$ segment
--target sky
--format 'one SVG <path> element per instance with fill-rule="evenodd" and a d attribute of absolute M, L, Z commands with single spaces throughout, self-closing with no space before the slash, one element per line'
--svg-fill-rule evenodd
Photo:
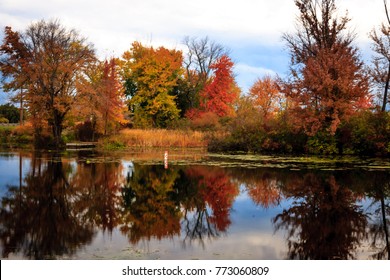
<path fill-rule="evenodd" d="M 0 0 L 0 38 L 2 41 L 4 26 L 10 26 L 17 31 L 23 31 L 32 23 L 42 19 L 47 20 L 58 19 L 64 27 L 75 29 L 94 46 L 97 54 L 102 59 L 121 55 L 130 48 L 132 42 L 139 41 L 145 45 L 160 46 L 184 50 L 183 40 L 185 36 L 201 38 L 206 36 L 230 50 L 230 55 L 235 64 L 234 70 L 238 84 L 245 94 L 256 79 L 266 74 L 284 76 L 288 73 L 289 55 L 282 37 L 283 33 L 294 33 L 298 11 L 292 0 L 136 0 Z M 383 7 L 383 0 L 335 0 L 341 16 L 347 11 L 351 21 L 348 27 L 357 34 L 355 45 L 360 48 L 362 56 L 367 62 L 372 56 L 368 34 L 374 27 L 378 27 L 386 19 Z M 0 93 L 0 103 L 4 100 L 5 94 Z"/>

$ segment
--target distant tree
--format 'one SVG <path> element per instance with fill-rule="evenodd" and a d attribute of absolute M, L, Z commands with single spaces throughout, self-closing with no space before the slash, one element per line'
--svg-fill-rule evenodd
<path fill-rule="evenodd" d="M 234 65 L 230 58 L 226 54 L 220 58 L 213 64 L 209 67 L 214 71 L 214 75 L 210 82 L 203 89 L 200 94 L 201 100 L 201 109 L 203 109 L 207 112 L 212 112 L 216 114 L 221 117 L 227 116 L 231 116 L 234 114 L 234 110 L 233 106 L 235 102 L 238 99 L 240 91 L 235 81 L 234 76 L 232 69 Z"/>
<path fill-rule="evenodd" d="M 115 59 L 111 59 L 110 61 L 105 61 L 103 68 L 103 74 L 101 82 L 101 89 L 98 94 L 99 104 L 99 110 L 101 114 L 104 134 L 105 135 L 111 130 L 115 129 L 118 124 L 123 124 L 127 122 L 124 117 L 124 113 L 126 109 L 125 102 L 124 104 L 125 98 L 123 88 L 120 80 Z"/>
<path fill-rule="evenodd" d="M 260 110 L 262 114 L 264 119 L 268 119 L 268 116 L 279 111 L 281 104 L 281 96 L 279 88 L 277 81 L 270 76 L 267 75 L 262 78 L 257 79 L 249 90 L 249 95 L 253 101 L 255 106 Z"/>
<path fill-rule="evenodd" d="M 19 122 L 19 109 L 13 105 L 9 103 L 1 105 L 0 106 L 0 118 L 1 116 L 5 118 L 11 123 L 15 123 Z"/>
<path fill-rule="evenodd" d="M 90 62 L 95 60 L 94 51 L 91 45 L 85 43 L 85 39 L 81 37 L 75 30 L 68 30 L 57 21 L 47 22 L 43 20 L 29 26 L 24 33 L 13 32 L 10 27 L 6 27 L 5 33 L 13 35 L 4 38 L 1 48 L 1 69 L 3 74 L 12 80 L 6 85 L 11 89 L 18 90 L 24 83 L 26 90 L 26 101 L 35 131 L 35 135 L 38 139 L 45 123 L 50 127 L 56 148 L 60 146 L 64 120 L 77 96 L 75 86 L 77 78 L 88 66 Z"/>
<path fill-rule="evenodd" d="M 199 114 L 211 112 L 220 117 L 230 116 L 234 115 L 234 104 L 238 99 L 240 91 L 236 83 L 232 69 L 234 65 L 230 58 L 226 54 L 217 60 L 214 64 L 210 65 L 210 69 L 213 70 L 213 75 L 209 78 L 209 82 L 204 87 L 199 94 L 200 96 L 200 108 L 188 111 L 188 116 L 191 118 L 195 118 L 199 116 Z"/>
<path fill-rule="evenodd" d="M 178 83 L 179 79 L 182 74 L 182 52 L 175 50 L 170 50 L 163 47 L 156 48 L 150 47 L 146 47 L 138 42 L 134 42 L 131 49 L 123 54 L 121 65 L 122 68 L 121 73 L 125 86 L 125 92 L 129 100 L 129 109 L 133 114 L 134 120 L 134 124 L 139 127 L 165 127 L 169 122 L 179 118 L 179 110 L 176 105 L 175 100 L 174 90 Z"/>
<path fill-rule="evenodd" d="M 108 135 L 117 130 L 122 125 L 127 124 L 126 115 L 127 109 L 124 92 L 124 88 L 120 80 L 118 60 L 114 58 L 102 62 L 98 62 L 90 66 L 90 68 L 83 77 L 80 77 L 77 87 L 79 96 L 78 101 L 75 105 L 72 112 L 77 118 L 91 125 L 93 139 L 96 132 L 101 135 Z"/>
<path fill-rule="evenodd" d="M 23 45 L 20 34 L 17 32 L 12 31 L 11 27 L 5 27 L 4 37 L 3 42 L 4 42 L 0 47 L 0 69 L 3 86 L 3 90 L 6 92 L 10 92 L 17 93 L 12 98 L 14 102 L 20 102 L 20 115 L 19 119 L 22 125 L 23 124 L 24 116 L 24 108 L 23 104 L 25 95 L 23 90 L 26 86 L 26 81 L 27 77 L 23 75 L 22 70 L 25 63 L 28 55 L 27 50 Z"/>
<path fill-rule="evenodd" d="M 283 90 L 287 96 L 293 98 L 298 105 L 294 111 L 300 117 L 294 118 L 300 121 L 307 134 L 313 135 L 321 130 L 332 135 L 337 129 L 341 121 L 345 120 L 356 111 L 369 105 L 369 99 L 368 78 L 366 74 L 357 48 L 353 46 L 354 35 L 347 31 L 347 25 L 350 19 L 346 16 L 339 17 L 334 0 L 294 0 L 300 12 L 297 30 L 294 34 L 284 34 L 283 38 L 286 42 L 291 56 L 290 78 L 284 85 Z"/>
<path fill-rule="evenodd" d="M 371 30 L 370 37 L 372 41 L 372 49 L 376 54 L 373 59 L 373 65 L 371 68 L 371 75 L 375 84 L 379 86 L 383 91 L 381 109 L 383 112 L 386 111 L 386 107 L 388 102 L 388 93 L 390 81 L 390 21 L 389 14 L 387 6 L 387 2 L 388 1 L 384 0 L 384 6 L 387 18 L 387 23 L 382 23 L 380 27 L 379 32 L 375 29 Z"/>
<path fill-rule="evenodd" d="M 210 78 L 213 73 L 212 65 L 216 63 L 222 56 L 229 55 L 229 50 L 223 46 L 211 40 L 207 37 L 202 38 L 190 37 L 184 37 L 184 43 L 188 49 L 183 63 L 185 70 L 184 77 L 181 81 L 178 90 L 177 99 L 178 105 L 182 112 L 181 113 L 183 117 L 188 109 L 195 108 L 199 108 L 200 104 L 200 93 L 209 81 Z"/>

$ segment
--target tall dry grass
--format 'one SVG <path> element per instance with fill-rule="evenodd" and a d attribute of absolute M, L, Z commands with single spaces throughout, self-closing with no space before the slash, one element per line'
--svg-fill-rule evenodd
<path fill-rule="evenodd" d="M 204 133 L 197 131 L 193 131 L 157 129 L 151 129 L 147 130 L 139 129 L 124 129 L 118 134 L 110 137 L 109 141 L 112 142 L 120 143 L 121 146 L 128 147 L 172 147 L 195 148 L 207 147 L 207 141 Z"/>

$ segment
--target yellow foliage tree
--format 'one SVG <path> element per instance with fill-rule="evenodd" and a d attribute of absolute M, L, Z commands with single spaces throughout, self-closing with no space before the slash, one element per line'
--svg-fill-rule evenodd
<path fill-rule="evenodd" d="M 131 49 L 123 54 L 121 64 L 121 72 L 124 82 L 126 95 L 130 98 L 129 103 L 129 107 L 133 115 L 134 125 L 140 127 L 164 127 L 171 121 L 179 118 L 179 110 L 176 105 L 175 100 L 174 89 L 178 84 L 179 79 L 183 73 L 182 64 L 182 55 L 181 51 L 167 49 L 163 47 L 156 48 L 150 47 L 146 47 L 138 42 L 134 42 Z"/>

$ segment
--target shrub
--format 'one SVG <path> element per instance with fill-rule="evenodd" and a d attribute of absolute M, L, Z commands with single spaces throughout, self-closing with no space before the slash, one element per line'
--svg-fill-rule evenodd
<path fill-rule="evenodd" d="M 212 112 L 208 112 L 204 113 L 201 113 L 190 121 L 190 127 L 195 130 L 208 131 L 216 130 L 220 128 L 219 120 L 219 116 L 216 114 Z"/>
<path fill-rule="evenodd" d="M 338 153 L 337 145 L 335 136 L 326 131 L 319 131 L 315 135 L 308 138 L 307 145 L 307 149 L 310 154 L 318 154 L 329 155 L 333 155 Z"/>
<path fill-rule="evenodd" d="M 2 116 L 0 116 L 0 123 L 4 123 L 8 124 L 9 122 L 10 121 L 6 118 Z"/>
<path fill-rule="evenodd" d="M 388 112 L 373 112 L 368 111 L 360 113 L 350 120 L 351 132 L 351 145 L 354 152 L 361 155 L 376 156 L 385 156 L 390 154 L 389 146 L 390 138 L 390 116 Z"/>

